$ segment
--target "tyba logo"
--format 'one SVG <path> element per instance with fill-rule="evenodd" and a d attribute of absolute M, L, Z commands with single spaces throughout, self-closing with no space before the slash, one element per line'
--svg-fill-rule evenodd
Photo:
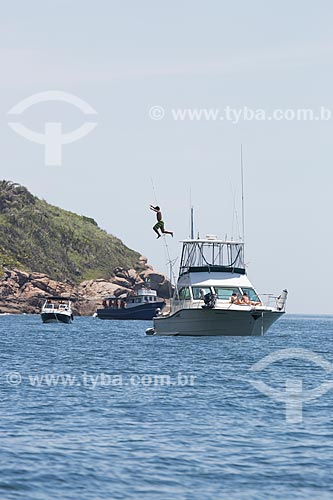
<path fill-rule="evenodd" d="M 303 419 L 303 404 L 318 398 L 333 388 L 333 381 L 328 381 L 324 382 L 316 388 L 308 390 L 303 390 L 303 378 L 287 378 L 285 384 L 285 391 L 281 391 L 268 385 L 264 382 L 260 380 L 250 380 L 249 382 L 259 391 L 276 401 L 285 403 L 286 407 L 286 423 L 301 423 Z M 294 348 L 288 349 L 281 349 L 263 358 L 251 367 L 249 371 L 256 372 L 260 372 L 273 363 L 278 361 L 290 359 L 300 359 L 306 361 L 310 361 L 324 369 L 327 372 L 333 372 L 333 365 L 329 362 L 314 352 L 304 349 Z"/>
<path fill-rule="evenodd" d="M 44 127 L 44 134 L 31 130 L 19 122 L 12 121 L 7 123 L 15 132 L 31 141 L 45 146 L 45 165 L 50 166 L 60 166 L 62 163 L 62 146 L 76 141 L 84 137 L 89 133 L 97 126 L 97 122 L 92 122 L 88 121 L 84 123 L 78 128 L 68 133 L 62 133 L 62 122 L 45 122 Z M 96 115 L 97 113 L 89 104 L 75 95 L 60 91 L 47 91 L 32 95 L 16 104 L 8 113 L 11 115 L 20 115 L 27 109 L 36 104 L 51 101 L 66 102 L 76 107 L 86 115 Z"/>

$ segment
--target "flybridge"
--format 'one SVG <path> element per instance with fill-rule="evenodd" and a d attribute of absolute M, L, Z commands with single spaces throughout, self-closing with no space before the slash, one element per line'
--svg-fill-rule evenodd
<path fill-rule="evenodd" d="M 183 245 L 180 267 L 180 275 L 192 272 L 229 272 L 241 274 L 245 274 L 244 253 L 244 243 L 240 242 L 219 240 L 212 236 L 207 236 L 207 239 L 191 239 L 182 241 Z"/>

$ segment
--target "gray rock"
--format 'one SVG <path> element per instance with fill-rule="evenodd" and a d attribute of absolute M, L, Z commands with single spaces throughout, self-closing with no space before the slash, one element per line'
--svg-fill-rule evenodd
<path fill-rule="evenodd" d="M 77 285 L 67 282 L 58 282 L 41 273 L 31 273 L 17 269 L 4 269 L 0 284 L 0 313 L 39 313 L 44 300 L 49 296 L 54 295 L 70 296 L 76 299 L 73 309 L 76 314 L 83 315 L 92 315 L 102 304 L 103 298 L 110 295 L 125 296 L 130 292 L 147 285 L 153 290 L 156 290 L 159 297 L 164 298 L 170 298 L 170 282 L 164 275 L 148 268 L 147 259 L 143 256 L 140 260 L 142 269 L 142 263 L 146 264 L 146 270 L 138 274 L 135 269 L 129 269 L 117 268 L 113 279 L 108 280 L 101 278 L 94 280 L 87 280 Z"/>

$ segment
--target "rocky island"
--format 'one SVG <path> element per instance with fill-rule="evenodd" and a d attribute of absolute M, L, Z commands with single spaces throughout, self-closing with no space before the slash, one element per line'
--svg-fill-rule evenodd
<path fill-rule="evenodd" d="M 103 297 L 113 294 L 120 297 L 148 282 L 150 287 L 156 291 L 160 297 L 169 298 L 171 293 L 171 284 L 164 275 L 154 270 L 148 263 L 147 258 L 130 249 L 120 240 L 101 229 L 93 219 L 70 212 L 51 205 L 33 195 L 23 186 L 3 180 L 0 185 L 0 313 L 38 313 L 44 299 L 51 295 L 65 295 L 75 298 L 74 313 L 81 315 L 92 315 L 101 304 Z"/>

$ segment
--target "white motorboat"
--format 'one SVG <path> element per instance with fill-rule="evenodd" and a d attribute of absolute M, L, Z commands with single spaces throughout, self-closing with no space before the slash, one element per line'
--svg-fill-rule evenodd
<path fill-rule="evenodd" d="M 160 314 L 153 319 L 154 327 L 145 331 L 149 335 L 176 335 L 199 336 L 219 335 L 232 336 L 262 336 L 278 318 L 284 314 L 287 295 L 287 289 L 278 297 L 267 294 L 260 298 L 247 276 L 244 261 L 244 243 L 240 242 L 219 240 L 211 235 L 204 239 L 191 239 L 183 241 L 183 244 L 178 281 L 168 314 Z"/>
<path fill-rule="evenodd" d="M 59 323 L 57 322 L 66 323 L 71 323 L 74 319 L 72 312 L 71 305 L 72 299 L 58 296 L 54 297 L 48 297 L 45 301 L 41 311 L 41 318 L 44 323 Z"/>

